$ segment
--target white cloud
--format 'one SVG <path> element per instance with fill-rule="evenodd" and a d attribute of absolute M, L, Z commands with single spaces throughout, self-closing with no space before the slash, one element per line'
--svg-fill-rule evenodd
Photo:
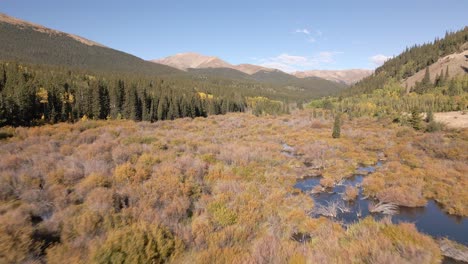
<path fill-rule="evenodd" d="M 297 29 L 296 28 L 295 33 L 302 33 L 308 35 L 310 35 L 310 31 L 307 29 Z"/>
<path fill-rule="evenodd" d="M 309 57 L 292 55 L 285 53 L 281 54 L 277 56 L 259 60 L 260 66 L 279 69 L 286 72 L 292 72 L 300 70 L 306 70 L 323 66 L 325 64 L 330 64 L 334 63 L 334 56 L 343 52 L 324 51 Z"/>
<path fill-rule="evenodd" d="M 271 59 L 288 64 L 302 64 L 307 62 L 307 58 L 302 56 L 298 56 L 290 55 L 285 53 Z"/>
<path fill-rule="evenodd" d="M 382 65 L 387 60 L 392 58 L 392 56 L 386 56 L 382 54 L 378 54 L 369 58 L 369 60 L 373 63 L 378 66 Z"/>
<path fill-rule="evenodd" d="M 305 34 L 306 36 L 306 41 L 310 43 L 314 43 L 318 41 L 316 40 L 322 39 L 323 34 L 322 31 L 318 30 L 313 30 L 305 28 L 300 28 L 302 29 L 297 29 L 293 31 L 296 34 Z"/>
<path fill-rule="evenodd" d="M 269 68 L 278 69 L 285 72 L 293 72 L 297 70 L 293 67 L 289 65 L 283 63 L 277 62 L 266 62 L 261 64 L 260 65 L 260 66 Z"/>
<path fill-rule="evenodd" d="M 320 52 L 318 55 L 318 60 L 323 63 L 333 63 L 334 61 L 334 56 L 338 54 L 342 54 L 344 52 L 337 52 L 323 51 L 325 52 Z"/>

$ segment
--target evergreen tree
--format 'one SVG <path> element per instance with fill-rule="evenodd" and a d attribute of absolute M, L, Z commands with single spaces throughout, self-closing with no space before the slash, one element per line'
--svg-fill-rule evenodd
<path fill-rule="evenodd" d="M 332 137 L 335 138 L 340 138 L 341 132 L 341 118 L 340 114 L 337 114 L 335 117 L 333 128 Z"/>
<path fill-rule="evenodd" d="M 449 84 L 448 91 L 447 91 L 449 96 L 454 96 L 458 95 L 462 93 L 461 83 L 457 82 L 454 78 L 453 80 L 451 80 Z"/>
<path fill-rule="evenodd" d="M 410 116 L 409 124 L 416 130 L 421 130 L 422 128 L 422 120 L 420 112 L 415 108 L 414 108 L 411 113 L 411 118 Z"/>
<path fill-rule="evenodd" d="M 422 80 L 422 85 L 426 88 L 431 84 L 431 80 L 430 75 L 429 67 L 426 67 L 425 75 L 424 76 Z"/>
<path fill-rule="evenodd" d="M 163 96 L 160 100 L 157 109 L 157 120 L 163 120 L 167 119 L 168 105 L 169 104 L 168 100 L 166 96 Z"/>
<path fill-rule="evenodd" d="M 119 79 L 118 82 L 116 92 L 116 112 L 122 114 L 124 110 L 125 98 L 125 85 L 123 81 Z"/>
<path fill-rule="evenodd" d="M 431 109 L 427 112 L 426 116 L 426 120 L 424 120 L 428 123 L 432 122 L 434 121 L 434 117 L 432 109 Z"/>

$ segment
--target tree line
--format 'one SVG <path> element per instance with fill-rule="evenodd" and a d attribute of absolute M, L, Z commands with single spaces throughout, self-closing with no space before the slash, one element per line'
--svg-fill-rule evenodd
<path fill-rule="evenodd" d="M 82 118 L 99 119 L 129 119 L 139 121 L 152 121 L 165 120 L 186 117 L 194 117 L 233 112 L 245 111 L 246 105 L 245 99 L 241 94 L 230 92 L 226 90 L 208 98 L 200 96 L 202 87 L 177 85 L 177 82 L 157 78 L 104 74 L 94 75 L 87 72 L 72 71 L 61 68 L 50 68 L 43 66 L 27 66 L 10 62 L 0 62 L 0 125 L 26 126 L 44 123 L 55 123 L 63 121 L 73 122 Z"/>

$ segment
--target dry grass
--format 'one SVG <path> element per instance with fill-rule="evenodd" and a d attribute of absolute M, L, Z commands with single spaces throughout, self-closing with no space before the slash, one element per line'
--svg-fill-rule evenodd
<path fill-rule="evenodd" d="M 382 152 L 387 158 L 385 165 L 363 182 L 364 193 L 387 202 L 418 204 L 432 198 L 437 199 L 450 213 L 467 215 L 467 179 L 466 150 L 468 135 L 465 131 L 435 133 L 430 136 L 414 133 L 401 138 L 397 136 L 398 129 L 370 119 L 345 120 L 341 139 L 331 139 L 331 119 L 311 119 L 311 112 L 303 111 L 288 116 L 259 118 L 246 114 L 236 114 L 150 123 L 123 121 L 92 121 L 31 128 L 16 128 L 12 137 L 0 141 L 0 243 L 5 256 L 0 256 L 0 262 L 30 262 L 46 260 L 51 263 L 76 262 L 86 263 L 103 254 L 95 251 L 125 248 L 121 233 L 135 233 L 139 241 L 158 241 L 158 230 L 166 230 L 177 246 L 165 256 L 177 262 L 217 263 L 284 263 L 305 260 L 316 263 L 375 262 L 382 259 L 390 263 L 412 262 L 429 263 L 439 258 L 441 252 L 433 248 L 433 241 L 410 227 L 365 221 L 357 223 L 350 232 L 327 218 L 312 219 L 307 213 L 315 208 L 309 195 L 293 191 L 296 179 L 312 169 L 323 174 L 323 186 L 331 187 L 354 173 L 359 164 L 374 164 Z M 281 154 L 283 141 L 295 147 L 297 158 Z M 306 244 L 293 241 L 291 235 L 310 234 L 311 238 Z M 334 205 L 324 214 L 332 217 L 345 207 Z M 52 246 L 47 241 L 61 241 Z"/>
<path fill-rule="evenodd" d="M 394 215 L 398 213 L 398 207 L 396 204 L 392 203 L 386 203 L 380 202 L 375 204 L 371 203 L 369 205 L 369 212 L 374 213 L 380 213 L 388 215 Z"/>

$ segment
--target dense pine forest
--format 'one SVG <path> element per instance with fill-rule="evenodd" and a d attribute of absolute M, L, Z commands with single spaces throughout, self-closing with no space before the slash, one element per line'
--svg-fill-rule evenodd
<path fill-rule="evenodd" d="M 189 117 L 206 116 L 210 114 L 223 114 L 227 112 L 245 111 L 245 100 L 239 93 L 222 91 L 215 91 L 217 96 L 206 96 L 205 90 L 198 90 L 196 86 L 181 86 L 178 82 L 156 78 L 151 79 L 143 77 L 119 75 L 103 75 L 95 76 L 84 72 L 65 70 L 58 68 L 27 66 L 15 63 L 0 63 L 0 125 L 31 125 L 45 123 L 54 123 L 62 121 L 75 121 L 82 118 L 97 119 L 128 119 L 140 121 L 152 121 Z"/>

